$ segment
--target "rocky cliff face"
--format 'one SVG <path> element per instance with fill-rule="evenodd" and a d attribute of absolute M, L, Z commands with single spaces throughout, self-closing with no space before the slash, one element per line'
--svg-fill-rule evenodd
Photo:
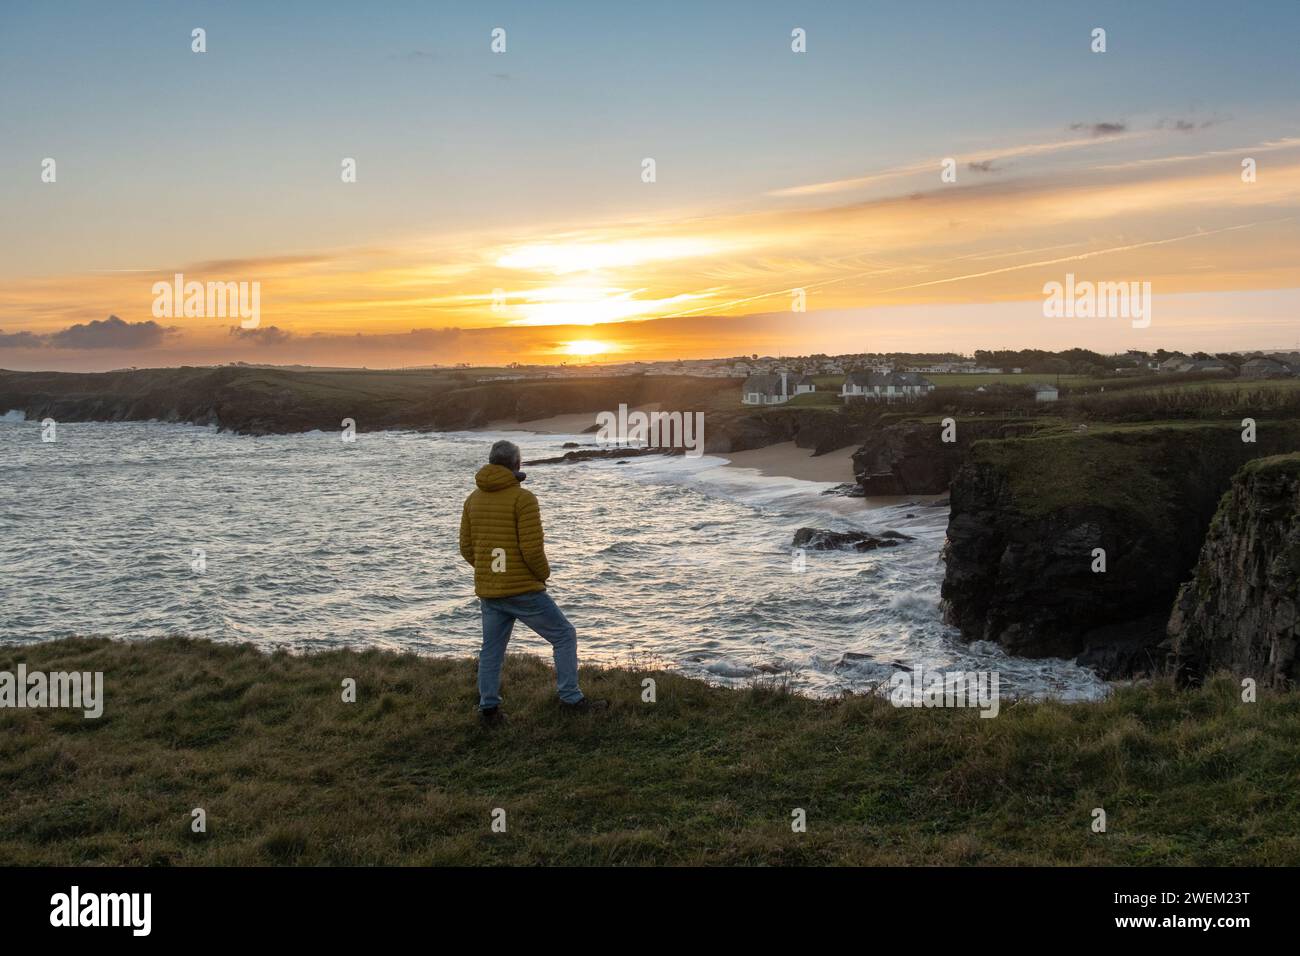
<path fill-rule="evenodd" d="M 705 453 L 716 454 L 754 449 L 792 440 L 797 447 L 811 449 L 816 456 L 862 441 L 863 431 L 861 426 L 848 420 L 833 408 L 789 408 L 753 411 L 708 413 L 705 420 Z"/>
<path fill-rule="evenodd" d="M 1217 670 L 1227 669 L 1237 676 L 1250 676 L 1275 687 L 1290 686 L 1300 680 L 1300 623 L 1297 616 L 1300 611 L 1300 454 L 1258 460 L 1246 465 L 1234 479 L 1213 520 L 1200 553 L 1193 579 L 1181 587 L 1168 623 L 1172 660 L 1182 677 L 1195 681 Z"/>
<path fill-rule="evenodd" d="M 657 404 L 675 410 L 705 409 L 705 451 L 712 453 L 747 450 L 790 440 L 819 454 L 861 442 L 865 426 L 828 407 L 753 409 L 740 407 L 738 381 L 681 377 L 633 376 L 479 383 L 442 370 L 293 370 L 228 366 L 224 367 L 127 370 L 107 373 L 0 372 L 0 413 L 19 409 L 30 421 L 50 417 L 58 421 L 161 421 L 210 425 L 243 434 L 261 435 L 337 429 L 344 418 L 354 418 L 360 431 L 388 429 L 462 430 L 504 421 L 532 421 L 556 415 Z"/>
<path fill-rule="evenodd" d="M 942 442 L 943 424 L 939 419 L 932 421 L 905 421 L 872 427 L 866 437 L 866 443 L 853 457 L 855 475 L 867 495 L 939 494 L 947 491 L 953 475 L 964 460 L 972 443 L 980 439 L 1014 437 L 1032 432 L 1035 426 L 1028 421 L 984 420 L 962 420 L 957 422 L 953 442 Z"/>
<path fill-rule="evenodd" d="M 1180 582 L 1188 578 L 1219 499 L 1238 467 L 1251 458 L 1300 448 L 1300 422 L 1261 425 L 1258 443 L 1242 443 L 1239 429 L 1218 425 L 1103 427 L 1086 434 L 1055 432 L 1030 438 L 976 443 L 952 482 L 943 600 L 945 616 L 969 640 L 993 640 L 1017 655 L 1075 657 L 1110 677 L 1146 671 L 1162 666 L 1164 654 L 1156 649 Z M 1104 551 L 1105 571 L 1097 570 L 1096 548 Z"/>

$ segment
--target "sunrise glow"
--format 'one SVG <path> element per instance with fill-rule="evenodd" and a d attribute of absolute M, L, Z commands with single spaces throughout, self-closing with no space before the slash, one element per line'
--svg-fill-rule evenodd
<path fill-rule="evenodd" d="M 595 340 L 586 339 L 566 342 L 561 350 L 564 355 L 587 357 L 606 354 L 615 350 L 607 343 Z"/>
<path fill-rule="evenodd" d="M 997 31 L 976 41 L 965 28 L 912 35 L 909 23 L 845 7 L 809 29 L 817 46 L 795 54 L 765 19 L 703 15 L 730 31 L 725 51 L 689 42 L 670 65 L 656 52 L 683 39 L 664 24 L 637 23 L 635 36 L 592 21 L 586 53 L 552 64 L 528 59 L 572 48 L 573 38 L 543 17 L 521 28 L 528 43 L 465 73 L 438 101 L 439 135 L 423 122 L 429 91 L 463 48 L 421 5 L 407 33 L 367 18 L 318 25 L 342 44 L 365 42 L 379 65 L 339 91 L 319 36 L 276 58 L 255 46 L 228 47 L 163 65 L 148 57 L 171 41 L 161 22 L 130 41 L 142 61 L 114 97 L 142 115 L 192 115 L 193 89 L 226 89 L 201 69 L 214 66 L 273 96 L 207 100 L 201 126 L 176 130 L 179 142 L 220 127 L 255 130 L 258 161 L 231 165 L 210 147 L 154 157 L 129 126 L 107 124 L 85 85 L 118 69 L 108 45 L 58 71 L 26 54 L 11 63 L 12 103 L 39 103 L 47 118 L 4 147 L 32 168 L 0 179 L 0 368 L 83 369 L 222 363 L 396 366 L 559 361 L 611 354 L 628 361 L 912 348 L 968 351 L 1002 342 L 1038 347 L 1230 349 L 1290 344 L 1300 287 L 1300 121 L 1288 29 L 1251 22 L 1253 54 L 1209 71 L 1193 65 L 1227 55 L 1209 16 L 1192 22 L 1170 12 L 1117 13 L 1110 30 L 1129 41 L 1103 56 L 1071 36 L 1078 24 L 1047 10 L 1025 22 L 1024 36 Z M 1146 341 L 1121 324 L 1043 321 L 1042 288 L 1070 271 L 1084 281 L 1149 281 L 1159 311 Z M 246 329 L 219 316 L 154 314 L 151 287 L 180 273 L 197 282 L 258 286 L 261 322 Z M 12 51 L 64 49 L 48 21 L 29 13 L 1 30 Z M 1152 62 L 1181 65 L 1164 88 L 1143 94 Z M 402 37 L 438 34 L 446 50 L 404 50 Z M 1025 101 L 1023 91 L 1050 75 L 1061 93 Z M 263 11 L 228 14 L 254 36 Z M 749 65 L 737 73 L 715 59 L 723 51 Z M 95 31 L 120 29 L 107 13 L 94 15 Z M 1137 36 L 1155 61 L 1133 59 Z M 922 48 L 935 70 L 912 69 Z M 331 112 L 318 108 L 322 89 L 332 89 Z M 593 338 L 597 325 L 619 348 Z"/>

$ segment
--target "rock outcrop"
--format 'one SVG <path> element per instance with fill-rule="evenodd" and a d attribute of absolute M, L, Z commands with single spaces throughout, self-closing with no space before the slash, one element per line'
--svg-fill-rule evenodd
<path fill-rule="evenodd" d="M 910 536 L 892 530 L 876 535 L 865 532 L 841 532 L 804 527 L 797 530 L 793 538 L 792 547 L 813 550 L 852 550 L 860 552 L 895 546 L 902 542 L 913 540 Z"/>
<path fill-rule="evenodd" d="M 1158 649 L 1179 584 L 1188 578 L 1219 500 L 1238 468 L 1252 458 L 1300 449 L 1300 422 L 1262 424 L 1257 443 L 1243 443 L 1239 428 L 1206 424 L 1093 428 L 1086 434 L 1058 431 L 1030 438 L 977 442 L 953 480 L 942 599 L 946 619 L 968 640 L 995 640 L 1015 655 L 1076 658 L 1111 678 L 1160 668 L 1166 655 Z"/>
<path fill-rule="evenodd" d="M 709 454 L 721 454 L 759 448 L 791 440 L 799 448 L 811 449 L 816 456 L 862 442 L 865 431 L 863 426 L 843 415 L 835 408 L 779 408 L 723 411 L 706 414 L 703 449 Z"/>
<path fill-rule="evenodd" d="M 683 450 L 657 447 L 618 447 L 610 448 L 585 449 L 567 452 L 560 456 L 523 461 L 523 466 L 534 466 L 556 464 L 572 464 L 595 460 L 625 459 L 650 455 L 673 454 L 684 454 Z"/>
<path fill-rule="evenodd" d="M 891 422 L 873 427 L 866 436 L 866 444 L 853 455 L 854 473 L 866 496 L 917 494 L 939 494 L 947 491 L 953 475 L 964 460 L 972 443 L 980 439 L 1013 437 L 1032 433 L 1038 423 L 1020 420 L 982 419 L 956 421 L 953 442 L 942 441 L 944 427 L 940 418 L 932 421 L 913 421 Z"/>
<path fill-rule="evenodd" d="M 1300 454 L 1256 460 L 1242 469 L 1223 498 L 1203 544 L 1192 580 L 1182 585 L 1168 623 L 1172 662 L 1181 678 L 1194 681 L 1221 669 L 1277 687 L 1293 686 L 1300 678 L 1300 620 Z"/>

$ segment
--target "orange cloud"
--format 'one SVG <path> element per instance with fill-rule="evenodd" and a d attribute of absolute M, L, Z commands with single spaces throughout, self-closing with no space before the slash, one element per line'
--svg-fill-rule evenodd
<path fill-rule="evenodd" d="M 1243 149 L 1139 158 L 1092 168 L 1044 169 L 1011 177 L 943 185 L 840 204 L 788 208 L 785 202 L 764 202 L 758 209 L 561 229 L 533 228 L 516 233 L 443 236 L 373 247 L 205 261 L 162 271 L 23 278 L 0 288 L 0 333 L 49 335 L 114 314 L 131 323 L 151 319 L 152 283 L 180 271 L 189 279 L 260 282 L 262 321 L 282 334 L 237 342 L 220 320 L 175 319 L 178 332 L 159 348 L 219 355 L 234 347 L 292 349 L 303 355 L 358 335 L 407 364 L 441 361 L 472 346 L 496 355 L 497 342 L 513 342 L 533 355 L 562 356 L 566 342 L 602 342 L 627 354 L 673 354 L 673 350 L 751 351 L 721 318 L 757 313 L 789 314 L 794 290 L 804 290 L 810 311 L 1035 299 L 1046 281 L 1081 263 L 1099 279 L 1151 281 L 1156 294 L 1295 288 L 1300 245 L 1300 138 L 1268 140 Z M 974 152 L 962 162 L 1073 153 L 1095 142 L 1115 143 L 1123 134 Z M 839 180 L 781 194 L 823 196 L 866 180 Z M 1263 154 L 1257 182 L 1241 181 L 1240 155 Z M 891 177 L 930 166 L 914 163 L 877 176 Z M 708 315 L 709 322 L 675 324 L 675 320 Z"/>

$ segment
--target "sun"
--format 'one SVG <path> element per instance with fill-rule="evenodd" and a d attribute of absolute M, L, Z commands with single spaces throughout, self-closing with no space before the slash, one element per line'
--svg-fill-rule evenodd
<path fill-rule="evenodd" d="M 561 353 L 572 356 L 594 356 L 604 354 L 610 350 L 608 344 L 597 340 L 584 339 L 571 341 L 562 344 Z"/>

